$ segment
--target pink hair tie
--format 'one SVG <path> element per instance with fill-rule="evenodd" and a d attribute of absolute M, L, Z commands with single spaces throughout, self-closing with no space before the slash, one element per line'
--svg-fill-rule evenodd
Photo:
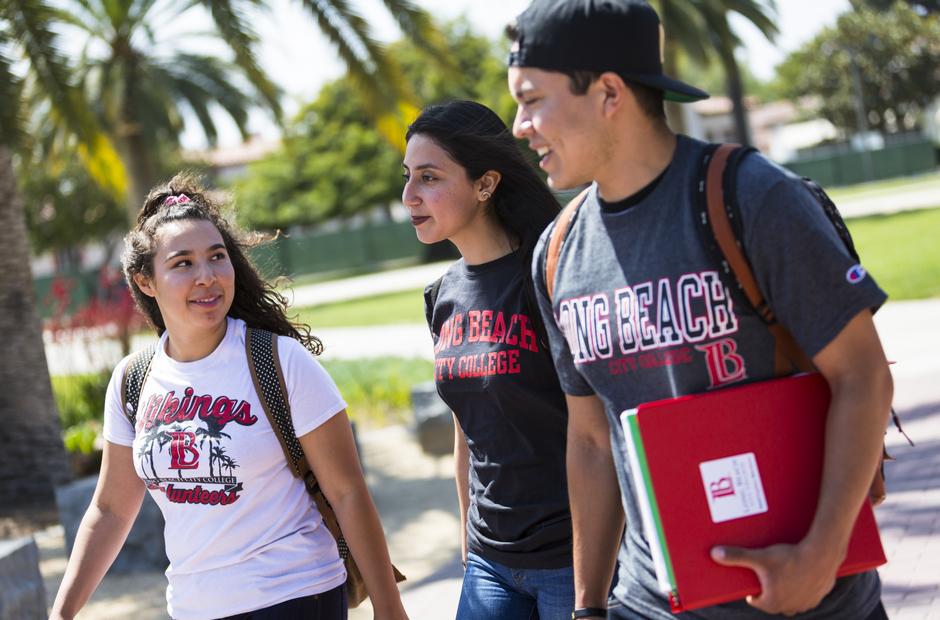
<path fill-rule="evenodd" d="M 184 194 L 180 194 L 176 196 L 169 196 L 164 200 L 163 205 L 166 206 L 181 204 L 184 204 L 190 202 L 190 198 Z"/>

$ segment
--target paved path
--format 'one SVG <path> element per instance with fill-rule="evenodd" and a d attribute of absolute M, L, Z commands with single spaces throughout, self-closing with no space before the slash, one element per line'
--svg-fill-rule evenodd
<path fill-rule="evenodd" d="M 888 450 L 897 460 L 886 465 L 889 498 L 876 512 L 889 562 L 880 572 L 884 583 L 883 598 L 891 618 L 895 620 L 924 620 L 940 618 L 940 354 L 940 299 L 922 302 L 891 302 L 875 317 L 889 358 L 897 361 L 891 369 L 895 379 L 895 406 L 901 416 L 904 429 L 917 445 L 913 448 L 891 427 L 887 435 Z"/>
<path fill-rule="evenodd" d="M 940 178 L 926 180 L 914 181 L 907 187 L 878 189 L 843 198 L 833 198 L 844 217 L 858 217 L 879 214 L 886 214 L 910 210 L 936 207 L 940 206 Z"/>

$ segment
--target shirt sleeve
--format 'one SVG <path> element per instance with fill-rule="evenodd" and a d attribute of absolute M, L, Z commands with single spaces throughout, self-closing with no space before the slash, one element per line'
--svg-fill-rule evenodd
<path fill-rule="evenodd" d="M 743 161 L 738 180 L 738 191 L 745 231 L 744 246 L 761 289 L 778 319 L 793 335 L 805 353 L 812 358 L 834 339 L 852 318 L 865 309 L 877 310 L 888 297 L 850 254 L 820 204 L 801 180 L 761 157 L 754 156 Z M 748 203 L 757 207 L 751 213 L 746 207 Z"/>
<path fill-rule="evenodd" d="M 575 396 L 586 396 L 593 395 L 594 391 L 577 371 L 573 359 L 568 343 L 556 320 L 552 303 L 548 295 L 545 283 L 544 269 L 549 237 L 556 224 L 552 223 L 542 234 L 534 251 L 532 269 L 532 275 L 536 298 L 549 341 L 552 357 L 562 390 L 567 394 Z"/>
<path fill-rule="evenodd" d="M 113 370 L 106 392 L 104 411 L 103 437 L 108 441 L 115 444 L 125 446 L 131 446 L 135 438 L 135 431 L 130 422 L 122 411 L 121 396 L 120 392 L 125 368 L 129 362 L 130 357 L 125 357 Z"/>
<path fill-rule="evenodd" d="M 332 378 L 308 350 L 298 341 L 290 337 L 280 336 L 278 342 L 278 353 L 289 397 L 289 403 L 296 435 L 300 437 L 312 431 L 346 408 L 346 404 Z"/>

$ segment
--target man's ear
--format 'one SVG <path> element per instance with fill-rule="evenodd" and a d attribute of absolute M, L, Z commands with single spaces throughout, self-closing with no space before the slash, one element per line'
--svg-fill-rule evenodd
<path fill-rule="evenodd" d="M 155 297 L 155 290 L 152 285 L 151 279 L 141 273 L 137 273 L 133 275 L 133 280 L 140 290 L 146 295 L 151 297 Z"/>
<path fill-rule="evenodd" d="M 604 72 L 599 76 L 594 85 L 602 95 L 602 109 L 605 116 L 610 117 L 619 111 L 624 105 L 628 97 L 633 96 L 629 88 L 624 81 L 619 75 L 613 72 Z"/>

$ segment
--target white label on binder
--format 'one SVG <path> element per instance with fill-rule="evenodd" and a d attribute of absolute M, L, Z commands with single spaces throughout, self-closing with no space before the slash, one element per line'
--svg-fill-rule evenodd
<path fill-rule="evenodd" d="M 699 467 L 712 520 L 717 523 L 764 513 L 768 510 L 766 499 L 754 453 L 745 453 L 737 455 L 700 463 Z"/>

